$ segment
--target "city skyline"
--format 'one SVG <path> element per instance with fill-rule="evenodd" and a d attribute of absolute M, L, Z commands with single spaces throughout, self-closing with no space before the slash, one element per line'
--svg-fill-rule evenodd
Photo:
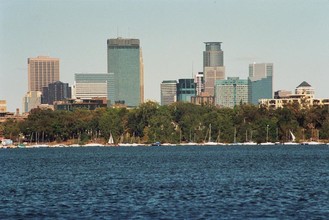
<path fill-rule="evenodd" d="M 265 63 L 270 62 L 275 65 L 274 90 L 293 90 L 301 81 L 308 81 L 315 89 L 315 97 L 324 98 L 329 96 L 327 84 L 329 80 L 329 64 L 327 60 L 329 52 L 329 43 L 327 39 L 329 32 L 328 1 L 246 1 L 162 1 L 158 2 L 142 1 L 137 3 L 130 1 L 83 1 L 78 4 L 74 0 L 46 2 L 32 0 L 28 2 L 16 0 L 0 3 L 0 82 L 0 99 L 7 100 L 7 109 L 12 112 L 21 107 L 21 99 L 27 91 L 27 58 L 45 55 L 59 58 L 61 62 L 61 81 L 73 85 L 75 72 L 107 72 L 106 55 L 106 39 L 119 37 L 140 39 L 142 43 L 145 71 L 145 99 L 160 101 L 159 85 L 165 79 L 191 78 L 203 68 L 202 54 L 204 49 L 204 42 L 223 42 L 222 49 L 225 53 L 225 77 L 234 77 L 247 78 L 249 63 Z"/>

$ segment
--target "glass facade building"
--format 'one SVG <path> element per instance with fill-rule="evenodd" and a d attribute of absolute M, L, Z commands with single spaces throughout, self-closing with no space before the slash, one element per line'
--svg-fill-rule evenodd
<path fill-rule="evenodd" d="M 237 105 L 241 103 L 248 103 L 248 80 L 244 79 L 239 79 L 239 77 L 228 77 L 227 80 L 218 80 L 216 81 L 215 94 L 215 104 L 222 107 L 227 107 L 232 108 Z"/>
<path fill-rule="evenodd" d="M 271 63 L 262 63 L 258 64 L 254 63 L 249 65 L 248 89 L 248 95 L 249 95 L 248 99 L 249 103 L 253 104 L 258 105 L 260 99 L 271 99 L 273 96 L 273 64 Z"/>
<path fill-rule="evenodd" d="M 94 98 L 101 98 L 106 97 L 113 105 L 114 96 L 115 98 L 115 85 L 114 74 L 112 73 L 76 73 L 75 76 L 75 80 L 73 90 L 73 98 L 89 99 Z"/>
<path fill-rule="evenodd" d="M 177 81 L 175 80 L 166 80 L 162 82 L 160 88 L 161 86 L 161 105 L 169 105 L 177 101 Z"/>
<path fill-rule="evenodd" d="M 194 79 L 180 79 L 178 80 L 177 89 L 177 101 L 186 102 L 191 102 L 191 97 L 196 95 L 196 84 L 194 81 Z"/>
<path fill-rule="evenodd" d="M 115 83 L 115 102 L 123 103 L 128 106 L 137 106 L 144 101 L 144 71 L 141 48 L 139 39 L 131 39 L 118 38 L 114 39 L 109 39 L 107 42 L 107 49 L 108 73 L 114 73 Z"/>

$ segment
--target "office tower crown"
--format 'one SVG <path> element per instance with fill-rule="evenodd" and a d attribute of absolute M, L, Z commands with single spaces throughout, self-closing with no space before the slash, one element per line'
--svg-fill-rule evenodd
<path fill-rule="evenodd" d="M 206 48 L 206 49 L 203 53 L 203 66 L 206 67 L 215 67 L 224 66 L 224 63 L 223 52 L 221 48 L 221 43 L 223 42 L 205 42 Z"/>

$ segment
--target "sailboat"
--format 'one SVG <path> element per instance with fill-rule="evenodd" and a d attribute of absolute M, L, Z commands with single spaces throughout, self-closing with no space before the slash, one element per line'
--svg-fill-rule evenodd
<path fill-rule="evenodd" d="M 293 134 L 291 130 L 289 130 L 289 132 L 291 136 L 292 140 L 288 142 L 285 142 L 284 145 L 297 145 L 299 144 L 295 142 L 296 138 L 294 134 Z"/>
<path fill-rule="evenodd" d="M 260 145 L 274 145 L 274 143 L 268 141 L 269 137 L 269 125 L 267 125 L 266 128 L 267 129 L 266 132 L 267 130 L 266 134 L 267 132 L 266 137 L 266 142 L 260 143 Z"/>
<path fill-rule="evenodd" d="M 248 134 L 246 129 L 246 140 L 243 144 L 242 142 L 242 145 L 257 145 L 257 143 L 253 141 L 252 140 L 252 130 L 250 133 L 250 138 L 248 142 Z"/>
<path fill-rule="evenodd" d="M 110 136 L 108 142 L 108 146 L 115 146 L 112 134 L 110 131 Z"/>
<path fill-rule="evenodd" d="M 208 142 L 206 142 L 202 145 L 207 146 L 211 146 L 224 145 L 221 143 L 211 141 L 211 124 L 209 124 L 209 133 Z"/>

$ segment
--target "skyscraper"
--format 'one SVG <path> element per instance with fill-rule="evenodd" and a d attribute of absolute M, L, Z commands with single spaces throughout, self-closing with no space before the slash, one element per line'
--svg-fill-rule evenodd
<path fill-rule="evenodd" d="M 64 83 L 60 81 L 55 81 L 57 82 L 51 83 L 47 86 L 49 87 L 43 87 L 41 102 L 42 104 L 46 104 L 53 105 L 53 102 L 56 101 L 60 101 L 71 98 L 71 87 L 69 87 L 68 83 Z"/>
<path fill-rule="evenodd" d="M 140 43 L 139 39 L 131 39 L 118 38 L 114 39 L 107 39 L 107 53 L 108 69 L 108 73 L 114 73 L 115 85 L 115 101 L 124 102 L 128 106 L 137 106 L 144 101 L 144 69 L 142 55 L 142 51 L 140 47 Z"/>
<path fill-rule="evenodd" d="M 224 61 L 223 52 L 221 48 L 221 43 L 223 42 L 205 42 L 206 48 L 206 49 L 203 53 L 203 67 L 211 67 L 224 66 Z"/>
<path fill-rule="evenodd" d="M 223 52 L 221 48 L 221 43 L 223 42 L 205 42 L 206 48 L 206 49 L 203 53 L 203 62 L 204 84 L 204 90 L 208 95 L 213 96 L 214 96 L 214 89 L 216 80 L 224 80 L 225 78 L 225 70 L 224 63 Z"/>
<path fill-rule="evenodd" d="M 175 80 L 166 80 L 161 83 L 161 105 L 169 105 L 177 101 L 177 81 Z"/>
<path fill-rule="evenodd" d="M 251 103 L 257 105 L 259 101 L 259 99 L 268 99 L 272 98 L 273 94 L 273 63 L 262 63 L 258 64 L 254 63 L 249 65 L 248 90 L 249 88 L 248 95 L 249 95 L 248 99 L 249 103 Z"/>
<path fill-rule="evenodd" d="M 227 80 L 217 80 L 216 82 L 215 97 L 216 97 L 215 101 L 216 105 L 218 105 L 222 107 L 227 107 L 232 108 L 235 106 L 240 104 L 240 102 L 244 103 L 248 103 L 248 81 L 243 79 L 239 79 L 239 77 L 228 77 Z"/>
<path fill-rule="evenodd" d="M 57 58 L 53 58 L 46 56 L 39 56 L 35 58 L 28 58 L 28 91 L 38 91 L 42 92 L 42 87 L 47 87 L 49 83 L 53 83 L 54 82 L 59 81 L 60 76 L 59 63 L 59 59 Z"/>
<path fill-rule="evenodd" d="M 114 84 L 114 74 L 110 73 L 76 73 L 75 78 L 73 90 L 73 98 L 89 99 L 94 98 L 105 98 L 110 101 L 113 105 L 115 100 L 114 95 L 115 91 Z"/>

